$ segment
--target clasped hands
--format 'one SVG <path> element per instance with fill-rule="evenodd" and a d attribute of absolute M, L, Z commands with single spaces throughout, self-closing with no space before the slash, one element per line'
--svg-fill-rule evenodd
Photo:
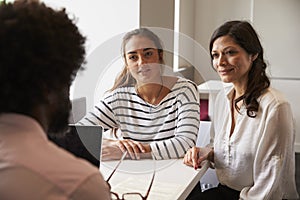
<path fill-rule="evenodd" d="M 214 153 L 213 149 L 209 147 L 194 147 L 190 149 L 189 149 L 185 155 L 183 160 L 184 164 L 185 164 L 194 168 L 195 169 L 201 168 L 201 164 L 204 160 L 213 161 L 213 157 Z"/>
<path fill-rule="evenodd" d="M 140 159 L 140 155 L 144 153 L 148 153 L 152 151 L 149 144 L 143 144 L 143 143 L 127 139 L 121 140 L 103 139 L 102 146 L 102 156 L 101 154 L 102 160 L 120 159 L 123 153 L 123 152 L 127 151 L 129 156 L 133 159 Z"/>

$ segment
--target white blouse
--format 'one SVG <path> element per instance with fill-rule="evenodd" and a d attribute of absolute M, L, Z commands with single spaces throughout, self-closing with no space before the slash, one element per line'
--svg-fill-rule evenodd
<path fill-rule="evenodd" d="M 259 110 L 255 118 L 248 118 L 245 107 L 241 107 L 240 114 L 238 114 L 234 131 L 230 137 L 231 121 L 230 103 L 233 95 L 233 88 L 229 87 L 219 93 L 216 99 L 214 110 L 214 114 L 211 131 L 211 143 L 214 147 L 214 160 L 217 175 L 220 183 L 236 190 L 241 191 L 240 195 L 240 199 L 271 200 L 297 198 L 297 194 L 295 182 L 295 162 L 294 141 L 295 135 L 294 122 L 290 105 L 281 93 L 275 89 L 269 88 L 267 92 L 259 98 Z"/>

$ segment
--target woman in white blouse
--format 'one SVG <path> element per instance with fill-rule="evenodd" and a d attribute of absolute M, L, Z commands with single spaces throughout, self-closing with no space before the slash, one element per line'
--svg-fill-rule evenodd
<path fill-rule="evenodd" d="M 252 199 L 259 200 L 294 199 L 298 197 L 295 184 L 295 159 L 294 144 L 295 132 L 291 106 L 280 92 L 270 87 L 270 82 L 265 72 L 267 66 L 263 57 L 263 50 L 256 32 L 248 22 L 242 21 L 228 21 L 213 32 L 210 43 L 210 49 L 212 64 L 223 82 L 232 83 L 233 87 L 225 88 L 219 93 L 215 102 L 214 112 L 211 129 L 211 144 L 204 148 L 194 147 L 188 151 L 184 158 L 184 163 L 195 168 L 200 167 L 202 160 L 210 160 L 215 168 L 220 184 L 215 188 L 198 193 L 192 192 L 188 199 Z"/>

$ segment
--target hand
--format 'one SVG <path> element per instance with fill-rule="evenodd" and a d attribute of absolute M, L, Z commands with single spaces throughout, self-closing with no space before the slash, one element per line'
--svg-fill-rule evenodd
<path fill-rule="evenodd" d="M 107 139 L 103 139 L 102 145 L 101 156 L 101 160 L 118 160 L 122 157 L 123 153 L 120 148 L 116 145 L 113 143 L 116 143 L 112 140 Z"/>
<path fill-rule="evenodd" d="M 184 164 L 185 164 L 194 168 L 195 169 L 200 168 L 201 166 L 202 161 L 207 160 L 208 160 L 212 161 L 213 151 L 214 150 L 208 147 L 201 148 L 199 147 L 194 147 L 190 149 L 189 149 L 185 155 L 184 158 Z"/>
<path fill-rule="evenodd" d="M 139 153 L 147 153 L 151 152 L 151 149 L 149 144 L 143 144 L 139 142 L 127 139 L 123 140 L 120 140 L 116 141 L 116 144 L 120 149 L 123 152 L 127 151 L 132 159 L 140 159 L 139 155 L 141 154 Z"/>
<path fill-rule="evenodd" d="M 122 157 L 123 152 L 128 151 L 129 156 L 133 159 L 139 159 L 140 155 L 140 153 L 147 153 L 151 152 L 151 149 L 149 144 L 142 144 L 142 143 L 131 140 L 119 140 L 103 139 L 102 146 L 102 159 L 118 159 Z"/>

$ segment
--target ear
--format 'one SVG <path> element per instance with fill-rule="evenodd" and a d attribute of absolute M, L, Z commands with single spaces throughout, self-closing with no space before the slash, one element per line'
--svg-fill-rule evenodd
<path fill-rule="evenodd" d="M 258 56 L 258 52 L 257 54 L 251 55 L 251 58 L 252 62 L 256 60 Z"/>

